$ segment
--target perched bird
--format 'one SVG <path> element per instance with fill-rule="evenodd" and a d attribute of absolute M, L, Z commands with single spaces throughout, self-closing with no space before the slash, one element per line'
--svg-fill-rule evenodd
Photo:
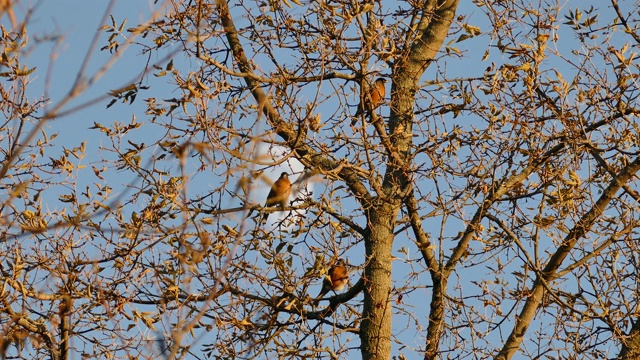
<path fill-rule="evenodd" d="M 345 261 L 342 259 L 338 259 L 334 265 L 328 270 L 328 276 L 325 276 L 322 287 L 321 291 L 315 299 L 314 304 L 318 304 L 321 298 L 325 295 L 330 291 L 334 291 L 335 292 L 343 290 L 348 282 L 348 270 Z"/>
<path fill-rule="evenodd" d="M 265 203 L 265 207 L 280 206 L 283 210 L 286 206 L 291 192 L 291 183 L 286 172 L 283 172 L 279 178 L 274 182 L 268 195 Z M 266 221 L 269 215 L 269 212 L 266 212 L 263 216 L 262 220 Z"/>
<path fill-rule="evenodd" d="M 365 96 L 364 101 L 369 101 L 369 106 L 365 107 L 363 103 L 360 103 L 352 121 L 351 125 L 353 126 L 357 121 L 359 116 L 368 110 L 373 111 L 383 103 L 386 92 L 386 85 L 387 79 L 381 77 L 376 79 L 376 80 L 369 90 L 368 94 Z"/>

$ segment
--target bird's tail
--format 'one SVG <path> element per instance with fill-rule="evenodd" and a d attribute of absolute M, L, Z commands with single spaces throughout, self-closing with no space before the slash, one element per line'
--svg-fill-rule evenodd
<path fill-rule="evenodd" d="M 322 299 L 329 291 L 330 290 L 324 287 L 323 287 L 319 294 L 314 298 L 313 303 L 314 306 L 317 306 Z"/>
<path fill-rule="evenodd" d="M 356 112 L 352 118 L 351 125 L 352 126 L 354 126 L 357 122 L 359 118 L 363 113 L 364 112 L 362 107 L 363 106 L 359 105 Z"/>

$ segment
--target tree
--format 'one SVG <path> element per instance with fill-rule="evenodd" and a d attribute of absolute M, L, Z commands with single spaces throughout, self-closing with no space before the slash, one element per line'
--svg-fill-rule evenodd
<path fill-rule="evenodd" d="M 23 62 L 29 23 L 3 31 L 3 71 L 2 185 L 8 194 L 2 200 L 2 347 L 5 353 L 25 358 L 67 358 L 76 352 L 90 358 L 411 358 L 541 358 L 634 359 L 640 351 L 637 284 L 638 173 L 640 166 L 637 117 L 638 71 L 634 49 L 639 46 L 637 2 L 581 4 L 572 9 L 555 2 L 475 1 L 472 10 L 453 0 L 407 2 L 259 1 L 167 1 L 148 21 L 126 28 L 124 18 L 105 19 L 100 53 L 112 61 L 127 61 L 127 49 L 135 48 L 149 60 L 140 77 L 106 94 L 108 111 L 123 116 L 113 123 L 94 121 L 87 139 L 61 144 L 45 130 L 52 120 L 74 114 L 67 105 L 110 68 L 106 65 L 89 78 L 83 71 L 67 96 L 50 106 L 46 90 L 34 103 L 27 95 L 32 73 L 41 71 Z M 348 257 L 352 277 L 346 291 L 315 298 L 332 262 Z M 286 209 L 263 207 L 268 188 L 282 171 L 289 173 L 293 191 Z M 384 106 L 368 109 L 349 126 L 359 103 L 368 104 L 370 87 L 379 75 L 391 80 Z"/>

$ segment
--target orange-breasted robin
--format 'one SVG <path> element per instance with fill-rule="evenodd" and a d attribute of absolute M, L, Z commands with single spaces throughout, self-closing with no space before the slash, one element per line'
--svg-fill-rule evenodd
<path fill-rule="evenodd" d="M 348 282 L 348 270 L 345 261 L 342 259 L 338 259 L 334 265 L 328 270 L 328 276 L 325 276 L 321 291 L 315 299 L 313 303 L 317 305 L 321 298 L 325 295 L 330 291 L 338 292 L 344 289 Z"/>
<path fill-rule="evenodd" d="M 283 172 L 279 178 L 274 182 L 268 195 L 265 203 L 265 207 L 280 206 L 283 210 L 286 206 L 291 192 L 291 183 L 286 172 Z M 263 216 L 263 222 L 269 217 L 269 212 L 266 212 Z"/>
<path fill-rule="evenodd" d="M 366 111 L 373 111 L 383 103 L 386 92 L 386 85 L 387 79 L 381 77 L 376 79 L 376 80 L 369 90 L 368 94 L 365 96 L 364 101 L 369 101 L 369 106 L 365 107 L 363 103 L 360 103 L 352 121 L 351 125 L 354 126 L 358 119 L 357 118 Z"/>

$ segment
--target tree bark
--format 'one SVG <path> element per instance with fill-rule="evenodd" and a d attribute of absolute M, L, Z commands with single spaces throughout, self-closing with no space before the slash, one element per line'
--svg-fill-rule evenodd
<path fill-rule="evenodd" d="M 622 346 L 620 354 L 617 359 L 624 360 L 634 360 L 640 358 L 640 320 L 636 319 L 633 323 L 632 327 L 628 336 L 622 340 Z"/>
<path fill-rule="evenodd" d="M 458 0 L 431 0 L 424 3 L 420 20 L 417 25 L 415 38 L 408 41 L 401 56 L 393 68 L 394 80 L 392 91 L 391 112 L 389 122 L 390 134 L 401 135 L 392 137 L 392 148 L 396 149 L 398 161 L 390 161 L 385 180 L 385 185 L 398 189 L 397 196 L 411 196 L 403 194 L 411 184 L 407 169 L 411 167 L 411 154 L 412 128 L 414 117 L 415 95 L 419 88 L 419 80 L 433 60 L 444 42 L 454 17 L 458 4 Z M 444 321 L 444 297 L 446 293 L 447 279 L 439 270 L 431 268 L 431 272 L 434 289 L 434 294 L 432 298 L 428 330 L 425 358 L 431 359 L 436 357 Z M 422 238 L 421 234 L 416 234 L 416 238 Z M 424 259 L 428 266 L 430 259 Z M 414 224 L 414 228 L 419 225 Z"/>
<path fill-rule="evenodd" d="M 617 193 L 640 169 L 640 158 L 636 158 L 614 178 L 594 205 L 574 226 L 564 239 L 562 244 L 549 260 L 538 276 L 532 288 L 531 293 L 518 317 L 514 327 L 506 342 L 496 357 L 497 360 L 510 360 L 519 348 L 525 334 L 539 307 L 549 282 L 554 280 L 562 263 L 576 244 L 591 228 L 600 217 L 610 202 L 615 198 Z"/>
<path fill-rule="evenodd" d="M 391 288 L 392 283 L 391 278 L 392 272 L 391 253 L 394 235 L 393 230 L 394 219 L 398 216 L 399 205 L 388 205 L 368 212 L 369 225 L 366 232 L 365 247 L 367 260 L 364 272 L 365 285 L 364 290 L 364 303 L 360 335 L 361 341 L 362 358 L 366 360 L 385 359 L 391 359 L 391 324 L 392 312 L 390 300 Z"/>

